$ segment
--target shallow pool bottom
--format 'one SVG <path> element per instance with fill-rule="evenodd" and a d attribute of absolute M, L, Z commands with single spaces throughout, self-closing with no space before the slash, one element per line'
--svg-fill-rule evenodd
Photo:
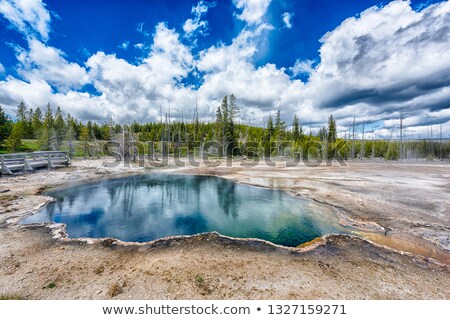
<path fill-rule="evenodd" d="M 347 233 L 345 229 L 338 224 L 338 219 L 328 207 L 319 205 L 309 200 L 296 198 L 280 190 L 262 188 L 239 184 L 219 177 L 158 174 L 150 174 L 123 178 L 109 179 L 49 191 L 45 194 L 56 199 L 37 213 L 24 219 L 21 223 L 26 224 L 46 222 L 65 223 L 67 233 L 70 238 L 116 238 L 123 241 L 136 242 L 146 242 L 170 236 L 191 235 L 214 231 L 226 236 L 240 238 L 256 238 L 266 240 L 276 244 L 293 247 L 330 233 Z"/>

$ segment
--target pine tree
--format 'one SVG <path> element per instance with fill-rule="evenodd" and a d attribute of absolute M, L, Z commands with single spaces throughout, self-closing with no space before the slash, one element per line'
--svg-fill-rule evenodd
<path fill-rule="evenodd" d="M 270 141 L 275 138 L 275 130 L 272 118 L 272 116 L 269 116 L 266 127 L 267 127 L 267 140 Z"/>
<path fill-rule="evenodd" d="M 271 153 L 272 142 L 275 138 L 275 130 L 272 117 L 270 114 L 266 124 L 266 129 L 264 130 L 262 138 L 263 140 L 264 156 L 268 157 Z"/>
<path fill-rule="evenodd" d="M 222 111 L 222 123 L 221 127 L 222 131 L 221 135 L 222 141 L 222 151 L 223 149 L 222 155 L 227 155 L 227 124 L 229 115 L 228 108 L 228 100 L 227 96 L 224 96 L 222 103 L 220 107 Z"/>
<path fill-rule="evenodd" d="M 89 134 L 89 130 L 87 126 L 84 126 L 81 131 L 80 138 L 81 142 L 82 140 L 83 148 L 83 152 L 84 158 L 86 158 L 88 153 L 88 148 Z"/>
<path fill-rule="evenodd" d="M 336 132 L 336 123 L 332 115 L 330 115 L 328 122 L 328 141 L 329 143 L 333 143 L 336 142 L 337 133 Z"/>
<path fill-rule="evenodd" d="M 31 129 L 28 125 L 28 116 L 29 114 L 26 106 L 23 101 L 18 105 L 17 112 L 16 111 L 17 122 L 23 123 L 22 124 L 22 138 L 30 138 Z"/>
<path fill-rule="evenodd" d="M 50 104 L 47 104 L 44 117 L 43 124 L 43 125 L 45 129 L 49 130 L 53 127 L 54 123 L 54 120 L 52 110 Z"/>
<path fill-rule="evenodd" d="M 34 112 L 31 123 L 31 129 L 33 137 L 33 138 L 37 139 L 39 136 L 40 132 L 42 128 L 42 113 L 40 108 L 37 108 Z"/>
<path fill-rule="evenodd" d="M 17 109 L 16 116 L 17 114 L 17 121 L 21 122 L 24 124 L 27 120 L 27 108 L 22 100 L 19 105 Z"/>
<path fill-rule="evenodd" d="M 240 109 L 238 105 L 237 106 L 236 98 L 233 93 L 230 96 L 229 109 L 231 120 L 233 121 L 240 116 Z"/>
<path fill-rule="evenodd" d="M 9 118 L 5 113 L 2 107 L 0 105 L 0 144 L 4 142 L 6 138 L 10 136 L 12 129 L 12 122 Z"/>
<path fill-rule="evenodd" d="M 226 141 L 228 146 L 228 150 L 227 155 L 235 155 L 238 153 L 237 144 L 237 138 L 234 121 L 238 116 L 239 112 L 239 108 L 237 105 L 235 95 L 231 94 L 229 101 L 228 111 L 226 121 Z"/>
<path fill-rule="evenodd" d="M 222 112 L 222 116 L 223 124 L 225 125 L 228 119 L 229 114 L 228 103 L 228 97 L 226 96 L 225 95 L 222 101 L 221 108 Z"/>
<path fill-rule="evenodd" d="M 93 131 L 93 125 L 91 121 L 88 121 L 86 125 L 86 126 L 88 130 L 88 131 L 90 138 Z"/>
<path fill-rule="evenodd" d="M 74 140 L 76 140 L 77 134 L 77 120 L 73 117 L 72 117 L 70 113 L 68 113 L 65 120 L 65 126 L 67 131 L 70 128 L 72 131 L 73 137 L 74 135 Z"/>
<path fill-rule="evenodd" d="M 223 130 L 222 125 L 223 127 L 223 121 L 222 110 L 220 106 L 219 106 L 216 111 L 215 133 L 215 137 L 217 142 L 223 141 L 222 140 Z"/>
<path fill-rule="evenodd" d="M 75 154 L 75 148 L 74 144 L 75 138 L 75 133 L 73 127 L 73 122 L 70 120 L 68 120 L 67 123 L 66 128 L 67 126 L 67 135 L 66 137 L 68 142 L 69 156 L 71 159 Z M 67 116 L 70 117 L 70 115 Z"/>
<path fill-rule="evenodd" d="M 323 140 L 324 140 L 326 153 L 326 158 L 328 159 L 332 159 L 336 157 L 336 152 L 334 146 L 337 138 L 336 127 L 336 123 L 332 115 L 330 115 L 328 121 L 328 127 L 326 133 L 325 132 L 326 135 Z"/>
<path fill-rule="evenodd" d="M 281 120 L 281 113 L 279 108 L 277 111 L 275 125 L 275 138 L 279 141 L 285 140 L 284 139 L 286 130 L 286 125 L 285 121 Z"/>
<path fill-rule="evenodd" d="M 56 131 L 54 127 L 52 127 L 49 133 L 49 140 L 48 138 L 49 144 L 49 150 L 53 151 L 57 151 L 59 149 L 57 135 Z"/>
<path fill-rule="evenodd" d="M 292 126 L 293 130 L 292 128 L 293 140 L 295 141 L 299 141 L 301 138 L 302 133 L 302 129 L 300 125 L 300 123 L 296 114 L 295 113 Z"/>
<path fill-rule="evenodd" d="M 318 136 L 322 141 L 326 141 L 324 140 L 327 139 L 327 131 L 326 127 L 322 127 L 319 131 Z"/>
<path fill-rule="evenodd" d="M 196 101 L 195 111 L 194 120 L 194 138 L 196 141 L 200 141 L 200 125 L 198 115 L 198 110 L 197 99 Z"/>
<path fill-rule="evenodd" d="M 27 114 L 27 118 L 25 126 L 25 132 L 24 137 L 29 139 L 33 139 L 34 137 L 32 122 L 33 121 L 34 111 L 32 108 L 30 108 Z"/>
<path fill-rule="evenodd" d="M 56 144 L 57 150 L 60 150 L 63 140 L 65 136 L 65 124 L 60 107 L 58 106 L 56 111 L 55 114 L 54 126 L 56 137 Z"/>
<path fill-rule="evenodd" d="M 12 152 L 16 152 L 20 148 L 22 139 L 24 134 L 24 125 L 21 121 L 18 122 L 14 124 L 10 135 L 6 140 L 5 142 L 8 149 Z"/>
<path fill-rule="evenodd" d="M 47 104 L 45 112 L 44 118 L 39 136 L 39 141 L 40 149 L 43 150 L 51 150 L 53 141 L 52 140 L 52 132 L 54 124 L 54 120 L 52 110 L 50 104 Z"/>
<path fill-rule="evenodd" d="M 113 131 L 114 124 L 113 119 L 111 116 L 110 118 L 107 128 L 108 126 L 108 138 L 104 138 L 105 140 L 112 141 L 114 140 L 114 129 Z"/>

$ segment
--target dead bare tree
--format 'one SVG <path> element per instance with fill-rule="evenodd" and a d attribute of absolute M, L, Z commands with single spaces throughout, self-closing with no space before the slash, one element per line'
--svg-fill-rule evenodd
<path fill-rule="evenodd" d="M 362 128 L 362 138 L 361 149 L 360 156 L 361 160 L 364 159 L 365 153 L 365 124 L 363 121 Z"/>
<path fill-rule="evenodd" d="M 375 148 L 374 133 L 374 129 L 372 124 L 372 159 L 374 159 L 375 155 Z"/>
<path fill-rule="evenodd" d="M 403 108 L 401 108 L 400 115 L 400 153 L 399 157 L 401 161 L 403 158 Z"/>
<path fill-rule="evenodd" d="M 355 121 L 355 117 L 354 115 L 353 126 L 352 142 L 351 155 L 351 160 L 354 160 L 355 154 L 355 123 L 356 125 Z"/>
<path fill-rule="evenodd" d="M 443 155 L 442 140 L 442 122 L 440 125 L 440 160 L 443 161 Z"/>
<path fill-rule="evenodd" d="M 91 130 L 90 134 L 92 138 L 93 142 L 94 140 L 95 152 L 98 159 L 100 158 L 100 149 L 98 144 L 97 141 L 95 134 L 92 128 L 91 129 Z"/>

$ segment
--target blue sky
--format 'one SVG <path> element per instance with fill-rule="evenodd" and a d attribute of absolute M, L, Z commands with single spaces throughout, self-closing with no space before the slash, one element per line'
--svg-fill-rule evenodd
<path fill-rule="evenodd" d="M 210 121 L 223 95 L 234 93 L 241 108 L 241 121 L 261 125 L 279 107 L 288 123 L 296 113 L 305 125 L 319 128 L 331 113 L 336 116 L 341 132 L 357 117 L 357 122 L 375 126 L 379 135 L 390 134 L 390 129 L 398 125 L 398 112 L 403 107 L 407 116 L 406 124 L 412 132 L 426 132 L 427 126 L 443 124 L 450 132 L 450 81 L 447 75 L 450 69 L 449 50 L 450 6 L 448 1 L 381 1 L 275 0 L 111 1 L 0 0 L 0 103 L 12 116 L 18 103 L 23 100 L 30 108 L 43 107 L 48 102 L 85 120 L 105 121 L 111 117 L 119 121 L 153 121 L 159 119 L 159 109 L 167 110 L 170 106 L 174 119 L 188 113 L 198 100 L 201 117 Z"/>

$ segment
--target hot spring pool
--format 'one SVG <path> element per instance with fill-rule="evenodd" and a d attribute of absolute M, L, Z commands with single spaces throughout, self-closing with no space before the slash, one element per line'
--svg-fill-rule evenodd
<path fill-rule="evenodd" d="M 111 237 L 125 241 L 140 242 L 149 241 L 169 236 L 188 235 L 216 231 L 223 235 L 241 238 L 259 238 L 278 244 L 288 246 L 296 246 L 328 233 L 346 233 L 345 229 L 339 225 L 337 217 L 326 207 L 320 206 L 309 200 L 296 198 L 280 190 L 268 189 L 239 184 L 222 178 L 206 176 L 194 176 L 159 174 L 151 174 L 130 177 L 104 180 L 50 191 L 45 194 L 57 200 L 48 204 L 37 213 L 22 220 L 23 224 L 46 222 L 65 223 L 69 238 L 100 238 Z"/>

